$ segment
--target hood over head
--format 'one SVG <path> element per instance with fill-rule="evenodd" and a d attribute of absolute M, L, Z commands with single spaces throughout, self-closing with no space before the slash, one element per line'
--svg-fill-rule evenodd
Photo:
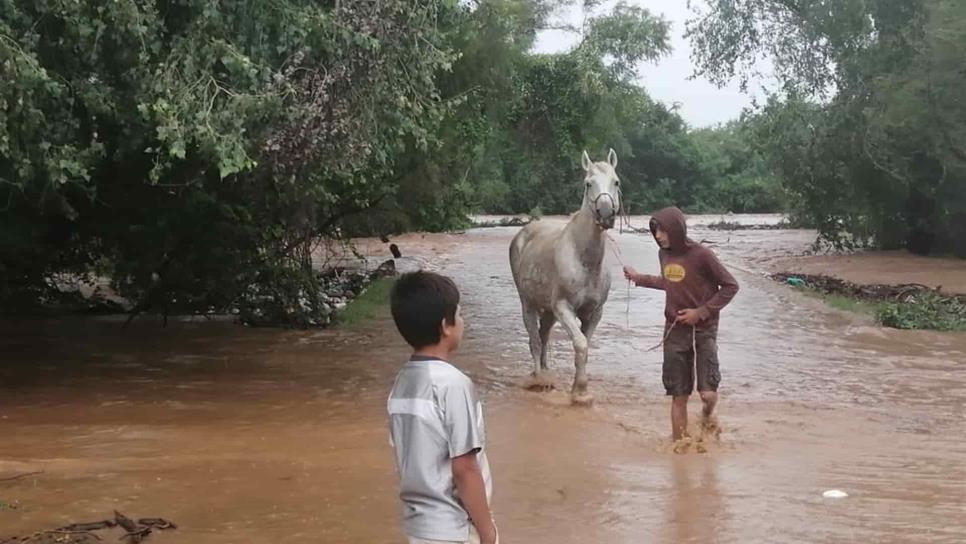
<path fill-rule="evenodd" d="M 667 207 L 654 213 L 650 221 L 649 225 L 652 235 L 656 234 L 657 227 L 659 226 L 668 234 L 669 248 L 672 252 L 681 252 L 687 249 L 691 243 L 687 236 L 687 230 L 686 219 L 684 213 L 676 207 Z"/>

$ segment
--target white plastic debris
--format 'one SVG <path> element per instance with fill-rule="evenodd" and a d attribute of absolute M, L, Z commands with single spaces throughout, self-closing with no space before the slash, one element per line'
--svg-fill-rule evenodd
<path fill-rule="evenodd" d="M 836 489 L 832 489 L 824 492 L 823 495 L 824 498 L 836 499 L 845 498 L 849 496 L 846 492 Z"/>

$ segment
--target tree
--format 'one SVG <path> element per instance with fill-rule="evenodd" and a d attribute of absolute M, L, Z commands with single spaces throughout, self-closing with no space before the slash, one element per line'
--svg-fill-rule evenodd
<path fill-rule="evenodd" d="M 844 0 L 836 3 L 819 0 L 716 0 L 689 25 L 700 72 L 718 83 L 736 77 L 746 78 L 759 58 L 769 57 L 785 85 L 783 98 L 771 100 L 765 108 L 764 139 L 769 159 L 800 207 L 799 211 L 817 223 L 824 238 L 838 245 L 873 244 L 886 248 L 904 247 L 919 253 L 951 251 L 966 257 L 966 175 L 962 150 L 966 133 L 966 112 L 959 97 L 966 75 L 960 68 L 966 45 L 966 6 L 948 0 Z"/>
<path fill-rule="evenodd" d="M 697 210 L 718 202 L 718 171 L 707 167 L 713 145 L 696 137 L 675 111 L 653 101 L 633 80 L 638 66 L 668 52 L 668 24 L 648 11 L 624 3 L 600 13 L 591 1 L 577 47 L 555 56 L 530 53 L 537 31 L 550 25 L 554 11 L 573 0 L 489 0 L 484 2 L 376 0 L 335 1 L 145 0 L 50 2 L 0 0 L 0 305 L 9 312 L 59 297 L 63 277 L 109 277 L 115 290 L 135 304 L 135 312 L 206 313 L 238 309 L 251 321 L 311 326 L 325 310 L 312 260 L 315 244 L 326 238 L 417 229 L 438 230 L 463 226 L 470 211 L 569 213 L 580 199 L 578 155 L 585 149 L 598 156 L 614 146 L 629 179 L 625 199 L 636 212 L 673 202 Z"/>
<path fill-rule="evenodd" d="M 193 1 L 43 2 L 1 0 L 0 9 L 0 196 L 6 207 L 0 219 L 0 280 L 7 309 L 14 298 L 25 303 L 55 292 L 58 273 L 109 273 L 117 289 L 144 309 L 197 312 L 222 310 L 255 292 L 284 308 L 300 297 L 317 306 L 317 285 L 310 272 L 310 245 L 319 236 L 332 234 L 341 216 L 364 209 L 394 189 L 379 184 L 405 142 L 426 146 L 444 112 L 433 77 L 454 59 L 441 48 L 437 20 L 451 5 L 447 2 L 361 1 L 339 4 L 293 0 L 266 3 Z"/>

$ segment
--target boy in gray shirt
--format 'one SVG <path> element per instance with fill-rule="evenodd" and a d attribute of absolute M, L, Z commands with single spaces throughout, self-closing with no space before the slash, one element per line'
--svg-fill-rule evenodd
<path fill-rule="evenodd" d="M 485 437 L 482 408 L 471 379 L 446 361 L 459 346 L 463 333 L 463 320 L 460 314 L 458 289 L 450 279 L 433 273 L 421 271 L 402 275 L 394 287 L 391 297 L 391 310 L 397 329 L 415 352 L 398 373 L 388 401 L 390 436 L 400 481 L 400 498 L 403 503 L 404 528 L 411 544 L 469 543 L 493 544 L 497 542 L 497 533 L 489 506 L 491 491 L 490 472 L 484 448 Z"/>

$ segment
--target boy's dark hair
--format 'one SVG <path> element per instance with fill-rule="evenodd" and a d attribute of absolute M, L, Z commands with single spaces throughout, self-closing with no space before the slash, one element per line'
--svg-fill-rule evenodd
<path fill-rule="evenodd" d="M 455 324 L 457 307 L 460 301 L 460 293 L 454 282 L 450 278 L 430 272 L 419 271 L 404 274 L 396 281 L 391 294 L 391 312 L 398 330 L 411 347 L 418 349 L 439 343 L 441 336 L 440 326 L 444 318 L 449 325 Z"/>

